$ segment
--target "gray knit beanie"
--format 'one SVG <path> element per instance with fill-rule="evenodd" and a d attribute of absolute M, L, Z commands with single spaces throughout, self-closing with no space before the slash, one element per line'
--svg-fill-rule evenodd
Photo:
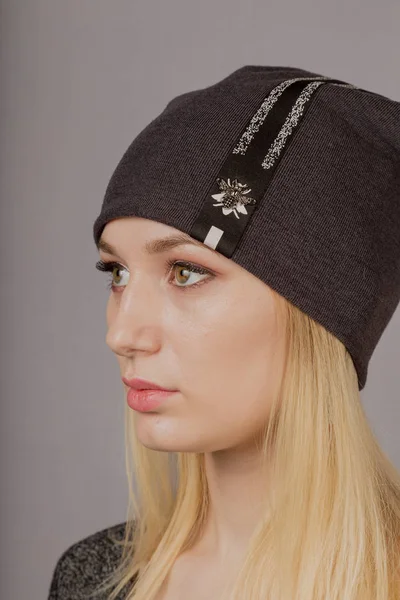
<path fill-rule="evenodd" d="M 178 95 L 169 102 L 163 111 L 134 139 L 111 176 L 99 215 L 94 223 L 93 234 L 97 245 L 106 222 L 120 217 L 135 216 L 155 220 L 178 229 L 235 261 L 322 325 L 344 343 L 354 362 L 360 390 L 365 386 L 369 360 L 400 299 L 400 102 L 345 82 L 294 67 L 274 66 L 243 66 L 213 85 Z"/>

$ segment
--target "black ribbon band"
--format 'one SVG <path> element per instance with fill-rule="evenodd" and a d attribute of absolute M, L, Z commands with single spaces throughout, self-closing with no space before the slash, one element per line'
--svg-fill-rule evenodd
<path fill-rule="evenodd" d="M 233 152 L 228 156 L 211 188 L 200 212 L 190 232 L 191 236 L 226 256 L 231 257 L 253 214 L 271 182 L 277 167 L 301 121 L 304 117 L 314 96 L 322 86 L 328 83 L 332 83 L 355 87 L 342 81 L 322 77 L 296 80 L 285 88 L 271 108 L 260 126 L 256 129 L 243 153 Z M 272 160 L 267 163 L 271 166 L 265 166 L 265 157 L 273 147 Z M 318 87 L 311 84 L 319 81 Z M 276 88 L 269 95 L 273 95 Z M 248 128 L 248 124 L 241 136 Z"/>

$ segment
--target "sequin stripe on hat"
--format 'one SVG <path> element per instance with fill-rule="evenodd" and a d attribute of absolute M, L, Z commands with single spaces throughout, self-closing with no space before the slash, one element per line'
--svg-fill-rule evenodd
<path fill-rule="evenodd" d="M 253 213 L 257 207 L 257 202 L 264 196 L 267 189 L 290 141 L 290 137 L 305 115 L 312 98 L 321 86 L 328 83 L 333 83 L 351 87 L 356 87 L 341 81 L 325 77 L 288 79 L 272 90 L 247 126 L 224 163 L 213 183 L 189 234 L 194 238 L 229 258 L 231 257 Z"/>
<path fill-rule="evenodd" d="M 334 83 L 329 81 L 325 82 L 315 81 L 308 84 L 297 99 L 295 103 L 273 143 L 270 147 L 262 163 L 262 167 L 265 169 L 271 169 L 278 158 L 289 138 L 292 134 L 294 129 L 298 124 L 303 113 L 307 102 L 310 100 L 311 96 L 322 83 L 331 83 L 335 85 L 355 88 L 356 86 L 349 84 Z"/>
<path fill-rule="evenodd" d="M 266 117 L 287 87 L 298 81 L 317 81 L 315 80 L 327 81 L 329 78 L 321 76 L 316 78 L 295 78 L 283 81 L 282 83 L 275 87 L 263 101 L 261 105 L 251 119 L 249 124 L 241 136 L 233 151 L 234 154 L 245 154 L 251 142 L 263 123 Z"/>

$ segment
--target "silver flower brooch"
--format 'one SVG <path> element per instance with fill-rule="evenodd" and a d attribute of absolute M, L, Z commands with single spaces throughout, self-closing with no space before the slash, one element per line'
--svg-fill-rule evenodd
<path fill-rule="evenodd" d="M 211 198 L 220 201 L 212 206 L 223 206 L 222 212 L 225 216 L 233 212 L 238 219 L 240 218 L 236 211 L 243 214 L 248 214 L 245 207 L 247 205 L 252 205 L 256 203 L 255 199 L 246 195 L 252 190 L 245 184 L 241 184 L 236 178 L 231 182 L 230 177 L 226 181 L 223 179 L 218 177 L 217 182 L 221 193 L 213 194 Z"/>

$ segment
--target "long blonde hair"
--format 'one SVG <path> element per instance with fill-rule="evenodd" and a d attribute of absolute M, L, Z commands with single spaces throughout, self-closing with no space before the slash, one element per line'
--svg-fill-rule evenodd
<path fill-rule="evenodd" d="M 287 300 L 273 292 L 280 314 L 285 320 L 287 349 L 284 374 L 279 396 L 272 407 L 260 449 L 266 463 L 272 464 L 274 487 L 265 515 L 250 541 L 246 556 L 229 599 L 237 600 L 400 600 L 400 474 L 380 447 L 369 425 L 361 402 L 356 373 L 351 357 L 341 341 Z M 134 411 L 126 407 L 125 435 L 127 476 L 129 485 L 129 501 L 121 561 L 112 578 L 99 591 L 114 588 L 108 599 L 114 600 L 122 589 L 128 589 L 127 600 L 154 600 L 177 557 L 199 538 L 207 517 L 209 496 L 204 465 L 204 454 L 159 452 L 144 447 L 135 436 Z M 136 494 L 133 488 L 133 477 L 136 481 Z"/>

